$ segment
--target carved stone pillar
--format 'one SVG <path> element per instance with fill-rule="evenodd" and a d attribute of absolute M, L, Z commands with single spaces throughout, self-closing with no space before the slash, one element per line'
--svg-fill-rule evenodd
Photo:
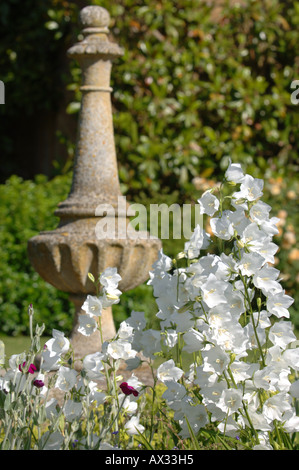
<path fill-rule="evenodd" d="M 98 333 L 86 338 L 77 332 L 77 320 L 87 294 L 95 294 L 94 287 L 88 276 L 89 271 L 97 278 L 107 267 L 116 267 L 122 278 L 119 287 L 121 291 L 130 290 L 146 281 L 153 263 L 161 246 L 160 240 L 149 238 L 128 238 L 124 233 L 132 215 L 128 204 L 118 204 L 122 197 L 119 184 L 112 118 L 110 77 L 112 60 L 122 55 L 122 49 L 116 44 L 109 41 L 107 36 L 110 17 L 106 10 L 98 6 L 88 6 L 81 10 L 80 17 L 84 39 L 70 48 L 68 52 L 69 56 L 77 59 L 82 69 L 82 100 L 78 128 L 78 133 L 72 186 L 68 198 L 59 204 L 55 214 L 61 219 L 57 229 L 49 232 L 42 232 L 28 241 L 28 256 L 36 271 L 48 282 L 60 290 L 70 293 L 70 297 L 77 308 L 71 338 L 77 359 L 100 349 L 100 339 Z M 116 224 L 115 236 L 101 239 L 96 232 L 96 226 L 103 214 L 98 215 L 97 207 L 103 204 L 109 204 L 115 210 Z M 104 311 L 102 317 L 102 326 L 105 340 L 114 336 L 115 330 L 111 308 Z"/>

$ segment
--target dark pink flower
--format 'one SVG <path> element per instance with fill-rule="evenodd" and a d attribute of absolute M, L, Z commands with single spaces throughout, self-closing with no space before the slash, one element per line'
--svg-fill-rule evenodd
<path fill-rule="evenodd" d="M 120 384 L 120 387 L 122 391 L 125 395 L 129 395 L 133 394 L 136 398 L 139 394 L 139 392 L 131 386 L 129 386 L 127 382 L 124 382 Z"/>
<path fill-rule="evenodd" d="M 37 387 L 37 388 L 41 388 L 45 385 L 43 381 L 39 379 L 37 379 L 33 381 L 33 385 Z"/>
<path fill-rule="evenodd" d="M 27 372 L 31 374 L 34 374 L 35 371 L 37 371 L 37 369 L 35 365 L 31 363 L 29 366 L 28 370 Z M 26 362 L 22 362 L 24 363 L 21 365 L 19 365 L 19 370 L 22 372 L 24 372 L 23 368 L 24 370 L 26 367 Z"/>

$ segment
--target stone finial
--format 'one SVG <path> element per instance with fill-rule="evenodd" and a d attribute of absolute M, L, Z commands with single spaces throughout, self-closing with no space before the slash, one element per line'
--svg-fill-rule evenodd
<path fill-rule="evenodd" d="M 81 24 L 84 28 L 83 32 L 93 32 L 97 29 L 97 32 L 108 32 L 110 21 L 110 17 L 109 12 L 105 9 L 99 6 L 87 6 L 80 11 L 79 19 Z"/>
<path fill-rule="evenodd" d="M 119 287 L 121 291 L 128 291 L 148 280 L 150 270 L 161 248 L 161 240 L 149 238 L 130 238 L 121 236 L 123 232 L 118 230 L 114 238 L 99 238 L 95 228 L 102 217 L 97 210 L 100 205 L 108 204 L 115 209 L 116 227 L 127 227 L 133 214 L 129 210 L 129 205 L 123 209 L 119 205 L 121 194 L 117 168 L 117 163 L 114 139 L 111 98 L 110 76 L 112 60 L 122 54 L 122 49 L 116 44 L 109 41 L 107 35 L 110 15 L 106 10 L 97 6 L 89 6 L 82 10 L 80 16 L 83 26 L 84 39 L 69 49 L 68 54 L 77 59 L 82 69 L 82 94 L 72 186 L 68 198 L 59 204 L 55 213 L 60 219 L 59 227 L 50 232 L 42 232 L 28 241 L 28 256 L 36 271 L 48 282 L 58 289 L 69 293 L 76 307 L 73 331 L 71 336 L 76 358 L 98 351 L 100 347 L 99 331 L 87 338 L 78 333 L 78 318 L 82 314 L 81 307 L 87 294 L 95 294 L 95 288 L 88 276 L 89 271 L 96 279 L 107 267 L 116 267 L 122 278 Z M 115 333 L 112 311 L 110 306 L 102 315 L 102 324 L 104 340 L 112 338 Z"/>
<path fill-rule="evenodd" d="M 107 35 L 109 31 L 110 16 L 107 10 L 98 6 L 87 6 L 80 11 L 80 21 L 83 27 L 82 33 L 85 37 L 83 40 L 71 47 L 68 51 L 68 55 L 79 60 L 85 59 L 92 55 L 100 56 L 107 60 L 110 60 L 123 55 L 124 51 L 115 43 L 109 41 Z"/>

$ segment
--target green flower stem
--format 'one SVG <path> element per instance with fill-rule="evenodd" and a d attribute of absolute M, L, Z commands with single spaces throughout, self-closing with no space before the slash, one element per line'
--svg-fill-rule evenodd
<path fill-rule="evenodd" d="M 101 441 L 105 436 L 112 428 L 114 424 L 114 423 L 117 419 L 123 406 L 126 399 L 126 395 L 125 395 L 118 410 L 111 423 L 109 427 L 108 428 L 103 430 L 100 435 L 99 440 Z M 101 434 L 104 432 L 104 435 Z"/>
<path fill-rule="evenodd" d="M 242 399 L 242 403 L 245 414 L 251 429 L 256 439 L 257 444 L 259 444 L 260 443 L 257 431 L 256 430 L 253 425 L 248 412 L 247 407 L 243 400 Z"/>
<path fill-rule="evenodd" d="M 253 316 L 253 312 L 249 295 L 247 285 L 244 278 L 240 272 L 240 277 L 244 286 L 245 292 L 245 298 L 246 298 L 250 314 L 251 319 L 253 326 L 255 337 L 257 342 L 261 357 L 263 367 L 267 366 L 266 365 L 264 355 L 260 342 L 257 332 L 257 331 Z"/>

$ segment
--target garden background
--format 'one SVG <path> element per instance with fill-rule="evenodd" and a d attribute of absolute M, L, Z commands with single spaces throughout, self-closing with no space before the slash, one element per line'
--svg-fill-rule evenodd
<path fill-rule="evenodd" d="M 116 0 L 78 1 L 56 0 L 5 0 L 0 3 L 0 78 L 5 84 L 6 103 L 0 107 L 1 124 L 0 129 L 1 153 L 0 186 L 0 333 L 8 338 L 28 335 L 28 304 L 33 303 L 36 321 L 46 325 L 46 336 L 55 328 L 67 333 L 71 330 L 73 307 L 66 294 L 45 283 L 32 268 L 27 257 L 27 240 L 41 231 L 55 229 L 59 220 L 53 215 L 57 204 L 66 198 L 70 189 L 78 113 L 80 106 L 80 70 L 77 64 L 66 59 L 66 50 L 79 38 L 78 11 L 88 4 L 96 4 L 108 9 L 112 19 L 110 30 L 111 38 L 124 48 L 125 55 L 114 63 L 111 78 L 114 127 L 121 188 L 128 200 L 145 204 L 156 203 L 194 203 L 203 191 L 222 178 L 229 159 L 242 164 L 244 171 L 265 180 L 264 200 L 272 206 L 271 216 L 280 217 L 279 234 L 273 239 L 279 246 L 275 266 L 281 271 L 283 288 L 296 300 L 289 312 L 295 325 L 299 330 L 299 301 L 298 192 L 299 106 L 291 103 L 291 82 L 299 78 L 299 2 L 286 0 L 227 2 L 195 0 Z M 126 318 L 132 309 L 145 312 L 154 321 L 156 309 L 150 286 L 143 285 L 122 296 L 121 304 L 114 306 L 116 324 Z M 184 240 L 164 240 L 164 252 L 172 257 L 182 249 Z"/>

